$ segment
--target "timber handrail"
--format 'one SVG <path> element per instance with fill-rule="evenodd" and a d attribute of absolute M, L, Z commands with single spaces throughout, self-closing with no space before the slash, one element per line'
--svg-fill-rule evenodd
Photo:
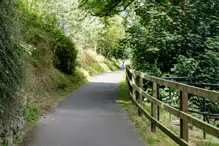
<path fill-rule="evenodd" d="M 188 123 L 189 123 L 206 132 L 209 134 L 219 138 L 219 129 L 216 127 L 194 117 L 188 114 L 188 94 L 193 94 L 191 95 L 199 96 L 204 98 L 208 98 L 217 102 L 219 102 L 219 93 L 217 92 L 204 89 L 184 84 L 171 81 L 148 75 L 144 73 L 134 70 L 127 66 L 126 69 L 126 80 L 129 86 L 131 98 L 138 108 L 140 117 L 143 113 L 151 122 L 151 132 L 155 132 L 157 126 L 161 130 L 178 144 L 182 146 L 188 146 Z M 158 99 L 158 92 L 160 84 L 168 87 L 178 89 L 180 92 L 180 107 L 181 108 L 177 109 L 163 102 Z M 159 108 L 162 108 L 168 112 L 180 118 L 180 136 L 178 136 L 160 122 L 159 121 Z M 143 90 L 143 80 L 149 81 L 153 83 L 152 92 L 152 96 L 147 93 L 147 92 Z M 151 113 L 149 114 L 144 108 L 142 103 L 144 96 L 147 100 L 151 102 Z M 140 83 L 136 84 L 136 78 L 139 77 L 139 82 Z M 136 92 L 138 92 L 139 98 L 136 97 Z"/>

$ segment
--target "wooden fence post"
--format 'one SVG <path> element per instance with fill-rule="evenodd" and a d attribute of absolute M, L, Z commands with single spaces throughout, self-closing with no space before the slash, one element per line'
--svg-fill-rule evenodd
<path fill-rule="evenodd" d="M 135 75 L 134 71 L 130 74 L 132 74 L 132 82 L 135 86 L 136 85 L 135 80 L 136 79 L 136 75 Z M 136 90 L 133 86 L 132 89 L 133 98 L 136 100 Z"/>
<path fill-rule="evenodd" d="M 157 99 L 160 100 L 161 100 L 160 95 L 160 86 L 161 85 L 157 84 Z M 160 108 L 161 107 L 157 106 L 157 120 L 160 121 Z"/>
<path fill-rule="evenodd" d="M 188 119 L 180 119 L 180 137 L 186 141 L 188 142 Z M 188 93 L 180 91 L 180 110 L 184 112 L 188 112 Z"/>
<path fill-rule="evenodd" d="M 172 102 L 172 88 L 169 88 L 169 97 L 170 101 L 169 105 L 171 106 Z M 169 113 L 169 120 L 172 121 L 172 115 L 173 114 Z"/>
<path fill-rule="evenodd" d="M 203 112 L 206 112 L 206 101 L 204 97 L 202 103 L 203 101 Z M 203 131 L 203 138 L 206 139 L 206 133 L 207 132 Z M 203 115 L 203 121 L 206 122 L 206 115 Z"/>
<path fill-rule="evenodd" d="M 156 108 L 157 110 L 156 106 L 157 105 L 151 102 L 151 112 L 152 118 L 153 116 L 156 120 L 157 119 Z M 153 94 L 153 97 L 157 98 L 157 83 L 153 83 L 153 90 L 152 88 L 153 92 L 152 90 Z M 155 123 L 151 123 L 151 130 L 152 132 L 156 132 L 156 124 Z"/>
<path fill-rule="evenodd" d="M 142 90 L 143 90 L 143 79 L 140 75 L 139 77 L 139 85 Z M 143 98 L 141 97 L 143 97 L 141 92 L 139 92 L 139 104 L 142 105 L 143 105 Z M 142 115 L 142 113 L 139 107 L 138 110 L 138 114 L 141 118 Z"/>
<path fill-rule="evenodd" d="M 128 85 L 129 91 L 130 92 L 132 92 L 132 87 L 131 87 L 129 79 L 133 79 L 131 78 L 130 77 L 130 73 L 128 68 L 127 66 L 125 71 L 126 73 L 126 81 Z M 132 98 L 130 93 L 129 96 L 130 100 Z"/>

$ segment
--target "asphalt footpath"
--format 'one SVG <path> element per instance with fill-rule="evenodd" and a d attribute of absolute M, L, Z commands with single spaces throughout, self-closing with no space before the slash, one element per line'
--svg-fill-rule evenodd
<path fill-rule="evenodd" d="M 119 85 L 123 75 L 124 75 L 124 72 L 114 72 L 112 73 L 105 73 L 101 75 L 92 78 L 92 80 L 87 85 L 83 86 L 77 90 L 65 100 L 58 105 L 57 109 L 40 120 L 33 130 L 31 141 L 27 144 L 26 142 L 25 146 L 146 146 L 137 136 L 133 126 L 129 121 L 127 113 L 122 110 L 118 102 L 119 96 Z"/>

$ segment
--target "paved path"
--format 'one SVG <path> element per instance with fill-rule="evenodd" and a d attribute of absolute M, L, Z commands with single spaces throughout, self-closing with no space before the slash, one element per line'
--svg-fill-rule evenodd
<path fill-rule="evenodd" d="M 129 123 L 127 114 L 122 110 L 117 102 L 119 90 L 119 84 L 123 74 L 122 72 L 117 72 L 113 73 L 107 73 L 94 77 L 90 83 L 80 88 L 76 91 L 57 107 L 56 111 L 48 115 L 40 121 L 40 123 L 35 127 L 33 135 L 33 139 L 30 146 L 145 146 L 137 136 L 131 124 Z"/>

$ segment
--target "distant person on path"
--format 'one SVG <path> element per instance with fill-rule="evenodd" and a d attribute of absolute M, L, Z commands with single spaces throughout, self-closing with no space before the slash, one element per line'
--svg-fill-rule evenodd
<path fill-rule="evenodd" d="M 121 61 L 123 62 L 121 68 L 123 72 L 125 69 L 125 60 Z"/>

